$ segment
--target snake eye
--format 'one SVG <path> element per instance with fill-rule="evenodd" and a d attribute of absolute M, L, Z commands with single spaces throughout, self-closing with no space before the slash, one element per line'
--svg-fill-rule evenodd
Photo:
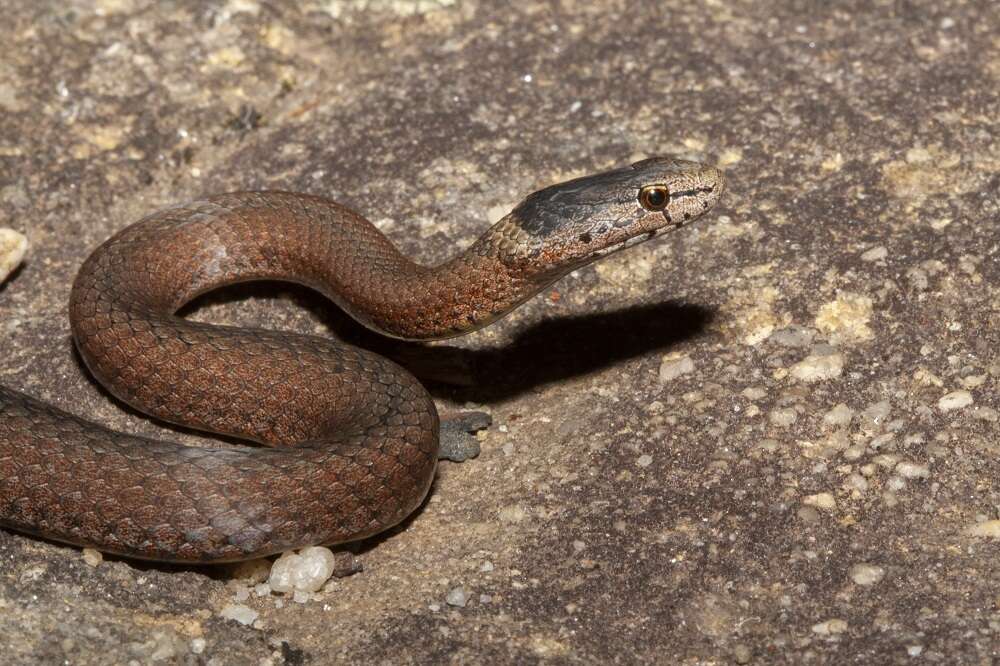
<path fill-rule="evenodd" d="M 662 185 L 653 185 L 642 188 L 639 194 L 639 201 L 642 207 L 650 211 L 662 211 L 667 205 L 669 201 L 669 193 L 667 187 Z"/>

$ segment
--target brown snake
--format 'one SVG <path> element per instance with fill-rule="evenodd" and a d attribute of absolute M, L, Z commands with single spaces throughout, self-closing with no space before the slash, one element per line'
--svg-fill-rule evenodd
<path fill-rule="evenodd" d="M 363 217 L 337 203 L 313 196 L 282 192 L 243 192 L 222 195 L 155 213 L 112 236 L 85 261 L 73 284 L 69 311 L 74 340 L 90 371 L 119 399 L 158 419 L 269 445 L 229 449 L 192 447 L 118 433 L 0 386 L 0 526 L 130 557 L 177 562 L 221 562 L 253 558 L 308 545 L 341 543 L 369 536 L 397 524 L 422 502 L 432 482 L 438 455 L 439 419 L 431 398 L 414 377 L 390 360 L 331 339 L 205 324 L 177 317 L 178 309 L 202 293 L 233 283 L 267 279 L 301 283 L 322 292 L 362 324 L 391 337 L 425 340 L 452 337 L 489 324 L 570 271 L 610 253 L 678 227 L 708 211 L 723 192 L 724 178 L 716 168 L 669 158 L 652 158 L 631 166 L 562 183 L 534 193 L 460 255 L 436 267 L 419 266 L 403 256 Z"/>

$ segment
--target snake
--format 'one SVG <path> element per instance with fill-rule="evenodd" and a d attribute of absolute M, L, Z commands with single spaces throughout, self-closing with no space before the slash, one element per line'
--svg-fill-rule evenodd
<path fill-rule="evenodd" d="M 717 167 L 670 157 L 653 157 L 630 165 L 552 185 L 532 193 L 457 256 L 431 267 L 407 259 L 370 221 L 342 204 L 313 195 L 280 191 L 246 191 L 218 195 L 156 212 L 114 234 L 84 261 L 74 281 L 68 307 L 73 341 L 87 369 L 115 398 L 160 421 L 241 440 L 246 446 L 191 446 L 118 432 L 0 385 L 0 526 L 10 531 L 141 560 L 206 564 L 248 560 L 313 545 L 333 545 L 360 540 L 397 525 L 422 504 L 432 484 L 439 455 L 440 419 L 429 393 L 412 374 L 387 358 L 331 338 L 203 323 L 176 314 L 203 293 L 237 283 L 275 279 L 300 284 L 320 292 L 364 326 L 389 337 L 426 342 L 465 334 L 492 323 L 568 273 L 612 253 L 682 227 L 710 210 L 724 191 L 724 175 Z"/>

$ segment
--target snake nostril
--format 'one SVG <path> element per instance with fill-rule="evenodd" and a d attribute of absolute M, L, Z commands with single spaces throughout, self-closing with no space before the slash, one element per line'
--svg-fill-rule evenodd
<path fill-rule="evenodd" d="M 588 244 L 592 242 L 592 236 L 588 233 L 584 233 L 579 236 L 579 240 L 581 243 Z"/>

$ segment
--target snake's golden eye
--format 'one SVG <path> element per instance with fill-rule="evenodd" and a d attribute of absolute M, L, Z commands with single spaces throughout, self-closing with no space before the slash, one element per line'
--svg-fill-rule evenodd
<path fill-rule="evenodd" d="M 646 209 L 650 211 L 660 211 L 664 209 L 669 202 L 669 193 L 667 187 L 662 185 L 653 185 L 642 188 L 639 195 L 639 203 Z"/>

